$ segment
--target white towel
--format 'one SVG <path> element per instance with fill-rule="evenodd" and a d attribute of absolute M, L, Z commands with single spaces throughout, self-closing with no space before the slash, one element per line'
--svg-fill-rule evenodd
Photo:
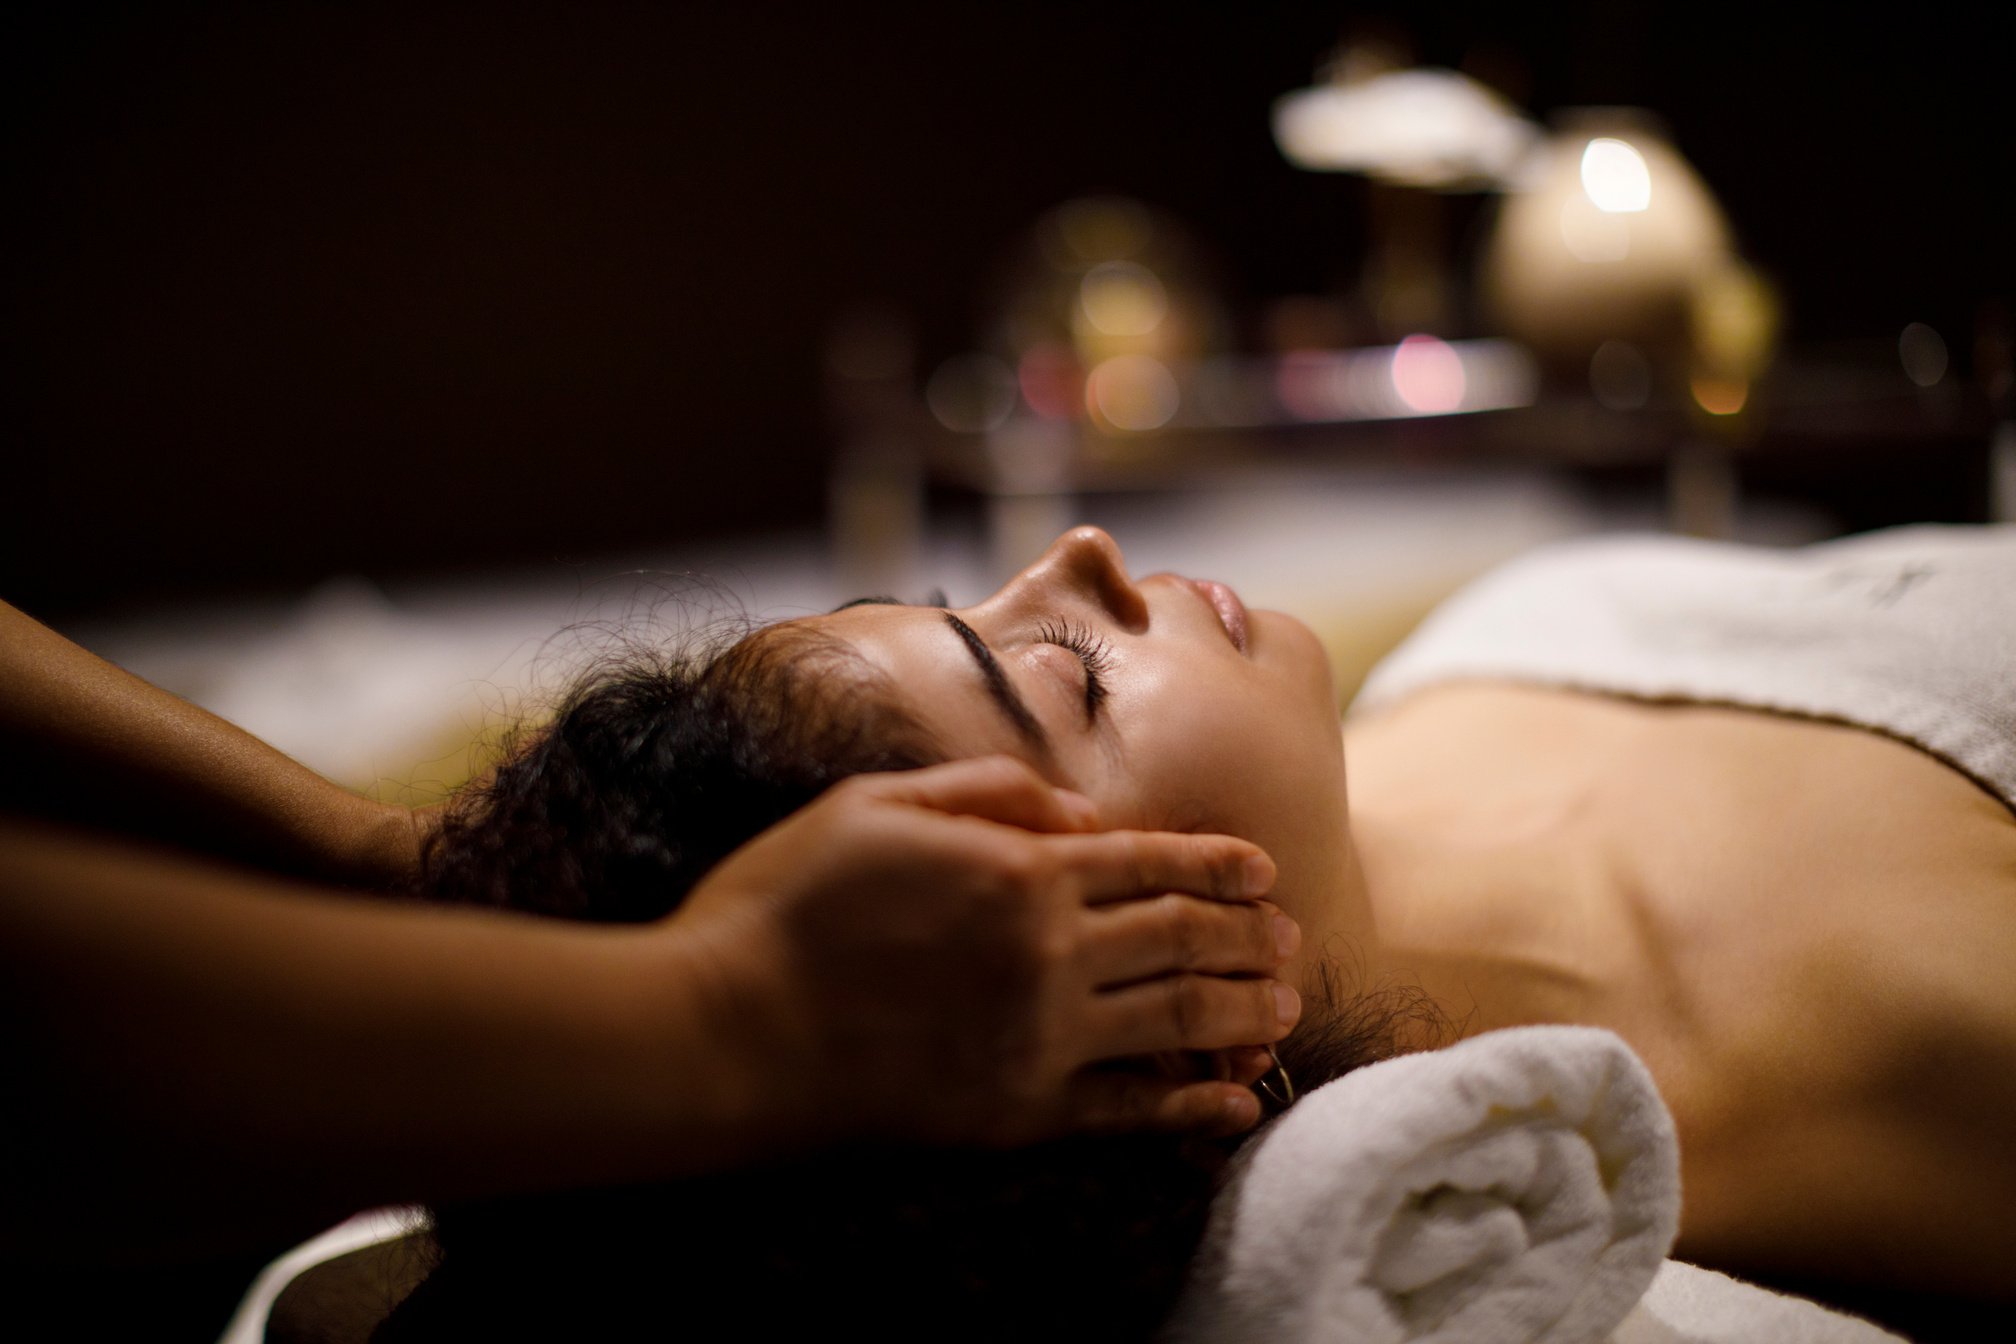
<path fill-rule="evenodd" d="M 1612 1334 L 1610 1344 L 1907 1344 L 1902 1338 L 1861 1319 L 1823 1307 L 1809 1300 L 1776 1292 L 1689 1264 L 1668 1260 L 1661 1268 L 1650 1290 Z"/>
<path fill-rule="evenodd" d="M 1495 570 L 1443 604 L 1370 674 L 1349 713 L 1366 715 L 1428 684 L 1455 679 L 1515 680 L 1638 697 L 1727 704 L 1850 723 L 1902 739 L 1964 772 L 2016 811 L 2016 526 L 1915 525 L 1778 551 L 1673 537 L 1602 537 L 1549 545 Z"/>
<path fill-rule="evenodd" d="M 1325 1341 L 1377 1344 L 1406 1340 L 1572 1343 L 1603 1340 L 1645 1293 L 1676 1233 L 1679 1213 L 1678 1155 L 1673 1126 L 1648 1073 L 1619 1038 L 1598 1028 L 1549 1026 L 1491 1032 L 1442 1050 L 1403 1056 L 1360 1069 L 1309 1094 L 1251 1147 L 1215 1205 L 1207 1238 L 1167 1335 L 1182 1344 Z"/>

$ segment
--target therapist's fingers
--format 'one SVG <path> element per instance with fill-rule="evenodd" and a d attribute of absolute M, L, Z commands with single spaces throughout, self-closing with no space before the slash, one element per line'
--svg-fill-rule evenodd
<path fill-rule="evenodd" d="M 1272 859 L 1250 842 L 1224 835 L 1121 830 L 1058 840 L 1059 859 L 1075 870 L 1088 905 L 1131 900 L 1172 892 L 1225 901 L 1244 901 L 1263 895 L 1272 888 L 1276 874 Z"/>
<path fill-rule="evenodd" d="M 952 762 L 920 769 L 855 777 L 838 786 L 871 798 L 914 805 L 953 815 L 969 816 L 1038 832 L 1065 833 L 1090 831 L 1099 824 L 1098 807 L 1081 794 L 1051 784 L 1027 764 L 1008 756 L 988 756 Z"/>
<path fill-rule="evenodd" d="M 1298 926 L 1270 902 L 1226 903 L 1175 894 L 1102 906 L 1088 913 L 1082 953 L 1086 972 L 1096 985 L 1113 986 L 1179 972 L 1219 974 L 1267 974 L 1291 958 L 1301 942 Z"/>
<path fill-rule="evenodd" d="M 1211 1136 L 1237 1134 L 1256 1124 L 1262 1114 L 1259 1099 L 1249 1088 L 1231 1082 L 1209 1081 L 1184 1083 L 1145 1075 L 1093 1071 L 1081 1075 L 1073 1082 L 1068 1104 L 1074 1131 L 1088 1133 L 1188 1132 Z"/>
<path fill-rule="evenodd" d="M 1291 986 L 1273 979 L 1235 979 L 1188 973 L 1168 976 L 1100 994 L 1088 1008 L 1086 1042 L 1093 1047 L 1092 1058 L 1115 1059 L 1178 1050 L 1216 1050 L 1273 1043 L 1285 1037 L 1300 1018 L 1300 997 Z"/>
<path fill-rule="evenodd" d="M 1277 1067 L 1274 1053 L 1266 1047 L 1246 1046 L 1222 1052 L 1232 1082 L 1250 1087 Z"/>

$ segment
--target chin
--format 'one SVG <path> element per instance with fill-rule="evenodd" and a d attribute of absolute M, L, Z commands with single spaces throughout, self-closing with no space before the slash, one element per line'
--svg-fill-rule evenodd
<path fill-rule="evenodd" d="M 1256 623 L 1265 641 L 1256 640 L 1256 652 L 1263 653 L 1269 661 L 1295 667 L 1305 678 L 1311 690 L 1320 700 L 1330 718 L 1339 717 L 1334 675 L 1327 649 L 1312 629 L 1298 618 L 1276 611 L 1254 612 Z"/>

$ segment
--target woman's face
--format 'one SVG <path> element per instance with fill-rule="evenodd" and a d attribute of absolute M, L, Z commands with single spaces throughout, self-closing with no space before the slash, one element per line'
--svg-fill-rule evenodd
<path fill-rule="evenodd" d="M 953 758 L 1005 752 L 1029 761 L 1048 778 L 1094 798 L 1109 826 L 1220 832 L 1247 838 L 1269 850 L 1280 871 L 1276 899 L 1291 911 L 1342 874 L 1348 841 L 1341 735 L 1328 659 L 1309 628 L 1281 613 L 1246 610 L 1229 588 L 1163 573 L 1132 580 L 1111 537 L 1087 526 L 1060 537 L 1039 560 L 984 602 L 962 610 L 863 604 L 810 621 L 882 670 L 908 710 Z"/>

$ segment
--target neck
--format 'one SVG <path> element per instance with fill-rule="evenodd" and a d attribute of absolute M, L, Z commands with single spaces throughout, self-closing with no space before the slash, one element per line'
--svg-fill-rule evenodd
<path fill-rule="evenodd" d="M 1416 789 L 1353 756 L 1349 838 L 1336 886 L 1319 908 L 1299 913 L 1312 954 L 1304 979 L 1321 996 L 1328 973 L 1346 995 L 1365 993 L 1409 1000 L 1414 1006 L 1400 1048 L 1429 1048 L 1482 1031 L 1526 1023 L 1597 1020 L 1604 946 L 1614 946 L 1616 909 L 1600 848 L 1577 830 L 1582 811 L 1571 798 L 1537 799 L 1508 790 L 1484 800 L 1474 790 Z"/>

